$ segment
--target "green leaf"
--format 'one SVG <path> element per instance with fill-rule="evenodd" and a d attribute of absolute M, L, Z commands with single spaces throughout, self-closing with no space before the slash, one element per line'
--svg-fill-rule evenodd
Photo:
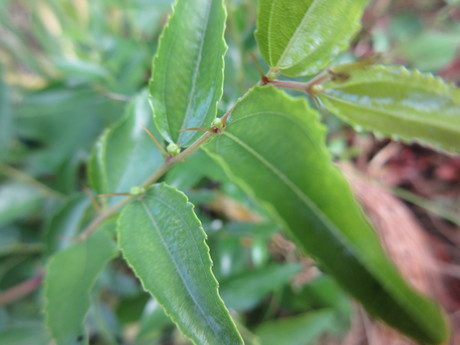
<path fill-rule="evenodd" d="M 300 312 L 313 309 L 326 308 L 334 312 L 335 316 L 333 323 L 329 328 L 330 331 L 339 334 L 344 333 L 350 326 L 350 318 L 352 314 L 352 308 L 348 296 L 332 277 L 326 275 L 322 275 L 300 289 L 293 289 L 285 291 L 283 298 L 283 306 L 295 312 Z"/>
<path fill-rule="evenodd" d="M 119 244 L 127 261 L 141 281 L 145 289 L 153 295 L 184 334 L 196 344 L 204 345 L 225 344 L 243 344 L 241 339 L 227 310 L 218 294 L 218 286 L 211 269 L 211 261 L 208 248 L 205 242 L 205 234 L 198 219 L 193 211 L 193 205 L 188 202 L 184 194 L 165 184 L 157 184 L 150 188 L 144 196 L 128 205 L 121 214 L 118 222 Z"/>
<path fill-rule="evenodd" d="M 430 344 L 441 343 L 447 336 L 447 328 L 442 315 L 434 303 L 422 297 L 406 284 L 383 252 L 375 233 L 364 217 L 351 192 L 347 182 L 332 163 L 324 144 L 325 129 L 319 122 L 317 113 L 309 108 L 305 100 L 292 98 L 271 86 L 255 88 L 237 104 L 223 133 L 206 145 L 207 150 L 219 161 L 236 182 L 264 205 L 291 233 L 298 243 L 347 289 L 353 296 L 363 303 L 369 312 L 413 337 Z"/>
<path fill-rule="evenodd" d="M 281 344 L 298 345 L 305 345 L 310 343 L 330 328 L 334 321 L 334 313 L 329 310 L 322 310 L 320 311 L 312 312 L 288 318 L 275 320 L 266 322 L 261 325 L 255 330 L 260 339 L 260 343 L 264 345 L 277 345 Z"/>
<path fill-rule="evenodd" d="M 290 265 L 272 265 L 254 270 L 249 270 L 239 275 L 229 278 L 222 282 L 221 294 L 223 299 L 229 307 L 238 311 L 246 311 L 251 309 L 259 303 L 267 294 L 289 282 L 294 275 L 300 271 L 302 267 L 296 264 Z"/>
<path fill-rule="evenodd" d="M 15 249 L 20 248 L 22 244 L 21 241 L 21 235 L 19 229 L 12 227 L 7 226 L 0 228 L 1 233 L 0 242 L 0 257 L 8 255 L 14 253 Z"/>
<path fill-rule="evenodd" d="M 214 180 L 218 180 L 224 176 L 221 168 L 205 153 L 200 149 L 187 159 L 187 164 L 177 165 L 172 167 L 165 178 L 165 182 L 170 185 L 181 190 L 193 187 L 204 178 L 208 178 Z"/>
<path fill-rule="evenodd" d="M 10 95 L 9 89 L 4 79 L 4 73 L 3 68 L 0 64 L 0 161 L 2 161 L 8 152 L 10 147 L 11 141 L 13 137 L 13 119 L 11 109 Z"/>
<path fill-rule="evenodd" d="M 283 74 L 293 77 L 313 74 L 325 67 L 342 51 L 348 48 L 349 41 L 361 26 L 359 22 L 368 0 L 259 0 L 256 37 L 262 54 L 273 70 L 281 70 Z"/>
<path fill-rule="evenodd" d="M 333 308 L 340 314 L 347 316 L 351 313 L 351 308 L 347 296 L 341 288 L 337 285 L 336 281 L 327 275 L 321 275 L 302 288 L 298 293 L 302 295 L 301 299 L 306 299 L 315 304 L 319 304 L 329 308 Z"/>
<path fill-rule="evenodd" d="M 84 333 L 83 322 L 90 306 L 90 293 L 97 277 L 109 260 L 115 257 L 117 253 L 109 232 L 114 224 L 109 223 L 87 239 L 55 254 L 50 260 L 45 280 L 45 305 L 46 323 L 52 336 L 56 341 L 58 345 L 81 345 L 86 336 Z"/>
<path fill-rule="evenodd" d="M 0 185 L 0 226 L 14 221 L 22 217 L 24 217 L 37 210 L 40 206 L 41 202 L 43 199 L 43 193 L 38 188 L 17 182 L 8 182 Z"/>
<path fill-rule="evenodd" d="M 93 88 L 86 86 L 65 87 L 61 84 L 54 84 L 45 89 L 24 94 L 16 110 L 14 119 L 18 135 L 21 139 L 35 142 L 39 147 L 34 150 L 34 155 L 30 157 L 28 163 L 34 170 L 35 175 L 46 174 L 53 174 L 66 163 L 87 152 L 105 127 L 119 119 L 123 109 L 124 103 L 114 101 L 96 92 Z"/>
<path fill-rule="evenodd" d="M 74 239 L 85 224 L 85 219 L 91 204 L 89 198 L 85 195 L 78 195 L 71 198 L 50 217 L 45 226 L 44 239 L 47 254 L 51 254 L 56 251 L 69 247 L 74 241 Z"/>
<path fill-rule="evenodd" d="M 90 184 L 97 193 L 120 193 L 129 192 L 131 187 L 142 184 L 164 161 L 162 154 L 144 130 L 143 126 L 152 129 L 153 122 L 150 108 L 147 99 L 147 92 L 143 92 L 129 104 L 125 117 L 111 129 L 105 132 L 95 145 L 88 167 Z M 116 202 L 117 197 L 113 197 L 111 202 Z"/>
<path fill-rule="evenodd" d="M 373 66 L 360 70 L 350 71 L 350 78 L 345 82 L 330 82 L 325 85 L 325 90 L 319 96 L 324 105 L 332 112 L 353 125 L 395 138 L 400 138 L 410 142 L 414 141 L 450 151 L 460 153 L 460 90 L 429 74 L 422 74 L 417 71 L 410 71 L 402 67 L 384 66 Z"/>
<path fill-rule="evenodd" d="M 147 303 L 144 312 L 140 320 L 139 330 L 136 336 L 135 345 L 148 345 L 155 344 L 160 342 L 163 331 L 165 327 L 172 325 L 171 321 L 166 315 L 156 300 L 152 299 Z"/>
<path fill-rule="evenodd" d="M 122 339 L 122 332 L 117 317 L 114 312 L 110 299 L 107 303 L 101 298 L 95 298 L 92 302 L 87 319 L 88 327 L 91 333 L 97 334 L 98 341 L 102 344 L 118 344 L 120 343 L 119 339 Z M 109 291 L 113 292 L 110 288 Z"/>
<path fill-rule="evenodd" d="M 223 37 L 225 27 L 226 13 L 222 0 L 177 0 L 171 17 L 163 32 L 153 66 L 152 79 L 150 83 L 150 90 L 156 126 L 167 141 L 176 143 L 181 146 L 187 146 L 202 133 L 196 132 L 178 132 L 182 129 L 197 127 L 210 127 L 217 111 L 217 103 L 222 96 L 223 84 L 224 55 L 226 51 L 226 45 Z"/>
<path fill-rule="evenodd" d="M 115 311 L 116 313 L 118 322 L 125 325 L 130 323 L 137 322 L 140 318 L 145 308 L 147 303 L 151 297 L 151 295 L 143 291 L 135 295 L 120 299 Z"/>
<path fill-rule="evenodd" d="M 28 345 L 32 344 L 37 345 L 46 345 L 50 343 L 43 324 L 29 323 L 21 324 L 10 326 L 4 330 L 0 331 L 0 344 L 5 345 Z"/>
<path fill-rule="evenodd" d="M 88 61 L 80 60 L 74 58 L 70 59 L 62 58 L 57 58 L 53 60 L 55 67 L 59 69 L 62 74 L 67 77 L 73 77 L 84 82 L 102 82 L 108 80 L 112 77 L 110 73 L 107 68 L 102 65 Z"/>
<path fill-rule="evenodd" d="M 428 31 L 415 38 L 410 41 L 405 43 L 400 49 L 401 53 L 410 65 L 424 71 L 438 71 L 449 64 L 456 56 L 456 53 L 460 46 L 460 36 L 458 32 L 430 32 Z"/>

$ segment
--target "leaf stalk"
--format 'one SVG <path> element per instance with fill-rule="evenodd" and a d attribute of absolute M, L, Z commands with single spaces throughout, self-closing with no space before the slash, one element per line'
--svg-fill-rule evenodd
<path fill-rule="evenodd" d="M 308 82 L 283 81 L 277 80 L 269 80 L 267 83 L 264 78 L 262 81 L 263 84 L 271 84 L 277 87 L 282 88 L 294 90 L 302 92 L 306 92 L 308 94 L 313 97 L 317 96 L 321 89 L 319 84 L 329 80 L 335 76 L 330 70 L 326 70 L 310 81 Z"/>

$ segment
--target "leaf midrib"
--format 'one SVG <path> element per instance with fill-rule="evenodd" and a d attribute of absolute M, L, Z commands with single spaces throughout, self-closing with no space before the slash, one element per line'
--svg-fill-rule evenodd
<path fill-rule="evenodd" d="M 439 124 L 441 123 L 444 125 L 444 122 L 432 122 L 426 117 L 421 120 L 425 121 L 417 121 L 421 118 L 408 117 L 399 111 L 386 111 L 378 109 L 373 107 L 369 107 L 356 103 L 347 101 L 341 98 L 334 97 L 329 94 L 324 94 L 324 97 L 335 101 L 341 103 L 356 107 L 356 108 L 372 112 L 380 113 L 384 116 L 393 118 L 398 119 L 403 119 L 409 122 L 424 126 L 433 126 L 442 130 L 449 132 L 453 131 L 458 132 L 460 131 L 460 126 L 456 126 L 455 124 L 446 124 L 443 126 Z"/>
<path fill-rule="evenodd" d="M 310 6 L 303 17 L 300 23 L 297 27 L 294 33 L 289 40 L 288 45 L 287 43 L 286 47 L 278 60 L 276 64 L 277 67 L 279 67 L 281 61 L 282 62 L 285 58 L 285 56 L 290 49 L 305 22 L 310 16 L 312 9 L 312 8 L 317 7 L 316 6 L 320 0 L 314 0 L 310 5 Z"/>
<path fill-rule="evenodd" d="M 270 64 L 273 64 L 272 55 L 272 51 L 271 47 L 272 37 L 273 37 L 271 33 L 272 32 L 273 14 L 273 8 L 275 4 L 275 1 L 272 1 L 270 5 L 270 10 L 268 29 L 268 51 Z M 258 0 L 260 1 L 262 0 Z"/>
<path fill-rule="evenodd" d="M 337 237 L 348 249 L 346 240 L 340 234 L 337 228 L 333 222 L 314 204 L 312 200 L 299 189 L 285 174 L 280 171 L 262 156 L 239 138 L 234 135 L 227 132 L 222 133 L 228 137 L 252 155 L 264 165 L 285 184 L 291 189 L 294 193 L 305 205 L 313 210 L 315 214 L 317 214 L 320 219 L 324 221 L 328 228 L 330 228 L 332 233 L 336 232 Z M 350 248 L 354 248 L 350 246 Z"/>
<path fill-rule="evenodd" d="M 363 260 L 360 255 L 357 255 L 355 248 L 349 244 L 347 240 L 340 234 L 340 232 L 335 225 L 300 189 L 296 187 L 292 181 L 262 156 L 239 138 L 231 134 L 227 130 L 222 133 L 236 143 L 252 155 L 264 165 L 288 187 L 306 206 L 311 208 L 324 223 L 329 230 L 333 237 L 343 244 L 345 248 L 349 249 L 358 262 L 362 265 L 373 279 L 377 280 L 382 287 L 387 292 L 388 296 L 401 306 L 405 306 L 401 310 L 410 310 L 410 315 L 418 319 L 417 313 L 413 313 L 412 306 L 410 303 L 404 303 L 404 296 L 399 296 L 399 294 L 394 292 L 393 289 L 386 285 L 385 280 L 381 281 L 379 275 L 375 273 L 370 273 L 374 271 L 369 268 Z"/>
<path fill-rule="evenodd" d="M 193 101 L 200 68 L 203 55 L 204 44 L 205 44 L 207 33 L 207 28 L 214 0 L 208 1 L 208 6 L 206 11 L 207 15 L 201 30 L 202 34 L 201 33 L 202 38 L 198 52 L 198 56 L 195 63 L 192 80 L 192 85 L 189 92 L 187 104 L 185 113 L 181 124 L 180 129 L 183 129 L 189 118 L 191 105 Z M 186 132 L 179 132 L 177 142 L 180 142 L 181 136 Z"/>
<path fill-rule="evenodd" d="M 416 87 L 424 91 L 432 91 L 431 88 L 420 87 L 420 85 L 424 86 L 424 84 L 419 84 L 422 82 L 436 82 L 438 85 L 435 86 L 444 88 L 443 93 L 441 94 L 434 94 L 437 96 L 446 96 L 445 91 L 450 91 L 449 89 L 445 90 L 447 85 L 442 84 L 442 82 L 436 78 L 428 78 L 424 77 L 406 81 L 393 79 L 391 80 L 374 79 L 370 80 L 358 80 L 352 76 L 351 80 L 346 82 L 346 84 L 340 85 L 340 84 L 335 87 L 331 87 L 328 89 L 339 90 L 344 90 L 349 87 L 353 86 L 357 86 L 365 84 L 371 85 L 376 84 L 385 84 L 383 83 L 394 84 L 406 88 L 409 86 Z M 397 75 L 393 75 L 396 79 L 401 77 Z"/>
<path fill-rule="evenodd" d="M 205 320 L 216 337 L 219 338 L 220 335 L 216 333 L 216 331 L 208 318 L 207 314 L 204 311 L 201 306 L 197 301 L 195 296 L 190 290 L 186 280 L 183 275 L 182 271 L 179 267 L 174 259 L 174 256 L 170 250 L 169 246 L 168 246 L 158 225 L 153 217 L 149 211 L 147 204 L 142 200 L 140 200 L 145 212 L 153 227 L 157 233 L 159 239 L 160 239 L 162 246 L 166 251 L 178 274 L 182 282 L 193 302 L 197 306 L 200 313 Z M 188 329 L 184 329 L 184 332 L 187 333 Z"/>

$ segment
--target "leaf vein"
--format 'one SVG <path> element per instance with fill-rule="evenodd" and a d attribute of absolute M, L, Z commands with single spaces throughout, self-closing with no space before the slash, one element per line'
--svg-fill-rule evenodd
<path fill-rule="evenodd" d="M 158 225 L 153 217 L 149 211 L 148 207 L 145 202 L 141 199 L 141 203 L 153 227 L 157 233 L 163 247 L 167 253 L 177 272 L 184 286 L 193 302 L 197 307 L 204 320 L 206 320 L 212 331 L 216 336 L 219 336 L 208 317 L 208 315 L 204 311 L 201 306 L 196 299 L 196 296 L 192 292 L 189 287 L 182 271 L 179 267 L 170 248 L 167 243 Z"/>
<path fill-rule="evenodd" d="M 460 126 L 457 126 L 453 123 L 445 124 L 439 121 L 441 119 L 434 119 L 431 122 L 428 118 L 416 117 L 416 118 L 405 115 L 405 113 L 398 111 L 388 111 L 382 110 L 376 107 L 368 107 L 354 102 L 350 102 L 343 99 L 328 95 L 325 95 L 326 98 L 329 98 L 337 102 L 349 105 L 367 111 L 379 113 L 385 116 L 395 118 L 399 120 L 403 119 L 403 120 L 417 124 L 428 126 L 433 126 L 448 132 L 452 131 L 456 135 L 460 130 Z"/>
<path fill-rule="evenodd" d="M 202 35 L 203 37 L 200 43 L 200 46 L 198 50 L 198 55 L 195 64 L 193 73 L 192 84 L 191 88 L 188 95 L 188 99 L 186 109 L 182 123 L 180 129 L 184 129 L 190 115 L 191 106 L 195 97 L 195 93 L 197 81 L 199 73 L 199 70 L 203 56 L 204 44 L 206 40 L 208 22 L 211 14 L 212 4 L 213 0 L 208 1 L 208 6 L 206 12 L 207 13 L 206 18 L 201 29 Z M 181 137 L 185 132 L 180 132 L 177 141 L 179 142 Z"/>

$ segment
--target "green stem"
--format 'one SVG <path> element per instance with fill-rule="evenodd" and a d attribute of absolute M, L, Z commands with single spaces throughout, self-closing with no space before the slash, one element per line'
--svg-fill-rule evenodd
<path fill-rule="evenodd" d="M 193 153 L 198 150 L 200 146 L 206 142 L 215 135 L 220 134 L 225 128 L 226 122 L 235 106 L 234 104 L 221 118 L 224 128 L 216 132 L 207 132 L 200 137 L 190 146 L 176 156 L 168 156 L 163 164 L 140 186 L 146 189 L 157 181 L 175 164 L 183 161 Z M 86 227 L 78 237 L 76 241 L 83 241 L 95 231 L 99 225 L 100 225 L 106 220 L 114 215 L 123 207 L 136 198 L 135 196 L 129 196 L 119 202 L 110 208 L 101 213 Z M 242 96 L 242 98 L 246 96 L 247 92 Z"/>
<path fill-rule="evenodd" d="M 290 89 L 298 91 L 305 92 L 314 97 L 319 93 L 314 87 L 319 85 L 319 84 L 328 80 L 333 76 L 328 70 L 326 70 L 313 79 L 308 82 L 283 81 L 277 80 L 270 80 L 265 83 L 271 84 L 277 87 L 282 88 Z"/>
<path fill-rule="evenodd" d="M 4 164 L 0 164 L 0 173 L 15 180 L 23 182 L 36 187 L 42 191 L 46 195 L 62 199 L 66 197 L 58 192 L 57 192 L 38 180 L 28 175 L 23 172 L 8 165 Z"/>
<path fill-rule="evenodd" d="M 42 244 L 28 243 L 18 243 L 14 245 L 13 245 L 5 250 L 5 251 L 0 252 L 0 256 L 13 255 L 29 255 L 38 254 L 42 252 L 43 252 L 44 247 Z"/>
<path fill-rule="evenodd" d="M 39 273 L 38 275 L 23 282 L 15 286 L 14 286 L 7 290 L 0 293 L 0 306 L 8 304 L 21 299 L 35 290 L 40 286 L 43 279 L 43 273 Z"/>
<path fill-rule="evenodd" d="M 203 144 L 216 134 L 216 133 L 207 132 L 199 138 L 190 146 L 184 151 L 173 157 L 169 156 L 161 166 L 141 185 L 143 188 L 147 188 L 157 181 L 175 164 L 183 161 L 194 152 Z M 85 228 L 77 239 L 78 242 L 86 239 L 89 236 L 106 220 L 114 215 L 123 207 L 136 198 L 137 197 L 130 196 L 125 198 L 110 208 L 104 211 L 100 214 Z"/>

